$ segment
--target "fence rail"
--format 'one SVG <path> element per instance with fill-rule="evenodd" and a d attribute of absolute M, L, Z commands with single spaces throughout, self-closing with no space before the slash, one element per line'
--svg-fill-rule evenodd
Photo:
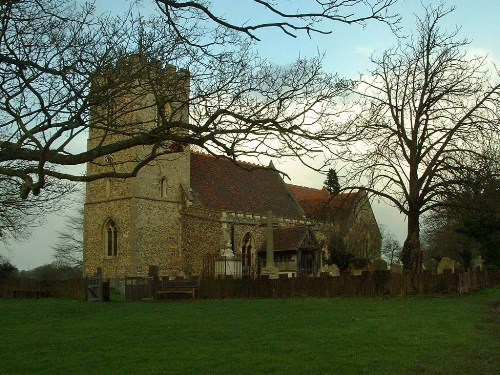
<path fill-rule="evenodd" d="M 127 277 L 125 280 L 125 300 L 130 302 L 137 301 L 151 300 L 154 298 L 156 289 L 155 280 L 151 277 Z"/>
<path fill-rule="evenodd" d="M 468 293 L 481 288 L 500 284 L 500 271 L 480 272 L 447 273 L 440 275 L 425 273 L 417 280 L 413 280 L 412 275 L 392 273 L 388 271 L 377 271 L 372 273 L 367 272 L 360 276 L 344 275 L 336 277 L 307 277 L 270 279 L 204 279 L 200 281 L 200 298 L 211 299 L 236 298 L 276 298 L 311 297 L 366 296 L 420 294 Z"/>
<path fill-rule="evenodd" d="M 419 294 L 467 293 L 481 288 L 494 286 L 500 284 L 500 271 L 478 272 L 446 273 L 439 275 L 424 272 L 418 280 L 413 280 L 411 275 L 392 273 L 385 271 L 376 271 L 371 273 L 367 272 L 360 276 L 342 275 L 338 277 L 307 277 L 270 279 L 255 279 L 247 278 L 239 279 L 227 278 L 217 279 L 209 278 L 200 280 L 198 298 L 207 299 L 246 298 L 277 298 L 310 297 L 365 296 Z M 87 286 L 87 280 L 82 278 L 63 281 L 46 281 L 20 278 L 0 280 L 0 298 L 43 298 L 48 297 L 84 300 Z M 126 301 L 133 301 L 151 300 L 155 298 L 158 279 L 151 277 L 135 277 L 126 279 Z"/>
<path fill-rule="evenodd" d="M 86 284 L 86 279 L 82 278 L 78 279 L 62 280 L 40 280 L 24 278 L 10 278 L 8 279 L 0 280 L 0 298 L 45 298 L 49 297 L 54 298 L 60 298 L 81 300 L 85 300 Z"/>

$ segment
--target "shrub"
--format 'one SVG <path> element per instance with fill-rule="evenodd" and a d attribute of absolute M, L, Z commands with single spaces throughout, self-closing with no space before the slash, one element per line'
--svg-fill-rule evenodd
<path fill-rule="evenodd" d="M 5 279 L 7 278 L 16 276 L 18 272 L 17 268 L 13 265 L 6 259 L 5 258 L 0 256 L 0 279 Z"/>

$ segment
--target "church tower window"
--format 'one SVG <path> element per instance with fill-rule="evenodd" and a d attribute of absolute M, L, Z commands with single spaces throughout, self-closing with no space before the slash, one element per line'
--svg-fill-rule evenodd
<path fill-rule="evenodd" d="M 117 235 L 118 231 L 114 221 L 110 219 L 107 223 L 105 227 L 105 247 L 106 253 L 108 257 L 116 257 L 118 254 L 118 239 Z"/>

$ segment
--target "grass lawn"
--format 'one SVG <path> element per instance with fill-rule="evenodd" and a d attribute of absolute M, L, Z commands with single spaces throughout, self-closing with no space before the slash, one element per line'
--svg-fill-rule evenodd
<path fill-rule="evenodd" d="M 123 302 L 95 303 L 60 300 L 0 300 L 0 374 L 7 374 L 216 374 L 497 374 L 500 367 L 500 318 L 493 306 L 500 304 L 500 287 L 461 296 L 382 298 L 345 298 L 323 299 L 186 301 L 159 303 L 127 303 Z"/>

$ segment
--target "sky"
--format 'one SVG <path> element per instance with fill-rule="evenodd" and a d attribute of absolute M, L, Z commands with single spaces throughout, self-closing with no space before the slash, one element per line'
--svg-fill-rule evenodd
<path fill-rule="evenodd" d="M 278 31 L 268 31 L 257 34 L 262 40 L 255 45 L 261 55 L 276 64 L 287 65 L 299 57 L 315 56 L 319 53 L 324 55 L 323 68 L 329 72 L 337 73 L 342 77 L 354 79 L 361 74 L 368 74 L 371 67 L 369 59 L 371 54 L 379 55 L 385 50 L 395 45 L 397 40 L 387 25 L 372 20 L 364 27 L 355 25 L 337 24 L 325 26 L 333 31 L 328 35 L 312 34 L 310 38 L 306 35 L 300 35 L 296 38 L 288 37 Z M 455 11 L 446 17 L 441 24 L 442 28 L 450 31 L 460 26 L 460 36 L 470 40 L 469 50 L 473 53 L 486 54 L 491 61 L 500 63 L 500 44 L 498 40 L 500 25 L 498 18 L 500 11 L 500 0 L 449 0 L 442 2 L 446 5 L 456 7 Z M 68 209 L 48 216 L 43 224 L 33 230 L 31 237 L 23 241 L 0 245 L 0 254 L 5 256 L 20 269 L 30 269 L 51 262 L 53 251 L 52 246 L 57 242 L 57 232 L 64 230 L 65 216 L 75 213 L 74 205 Z M 236 23 L 262 19 L 263 13 L 261 8 L 251 4 L 252 0 L 213 0 L 215 12 Z M 292 160 L 273 160 L 274 164 L 291 178 L 285 182 L 311 187 L 321 188 L 326 177 Z M 402 243 L 406 233 L 406 224 L 399 212 L 382 201 L 374 199 L 373 206 L 378 223 L 390 230 Z M 400 34 L 407 35 L 411 33 L 415 25 L 415 14 L 421 15 L 423 11 L 422 5 L 435 4 L 440 2 L 429 0 L 399 0 L 390 13 L 398 13 L 401 17 Z M 114 12 L 123 9 L 123 0 L 97 0 L 97 10 Z M 153 8 L 153 1 L 143 0 L 141 13 L 147 15 Z M 291 6 L 302 5 L 309 0 L 288 0 Z"/>

